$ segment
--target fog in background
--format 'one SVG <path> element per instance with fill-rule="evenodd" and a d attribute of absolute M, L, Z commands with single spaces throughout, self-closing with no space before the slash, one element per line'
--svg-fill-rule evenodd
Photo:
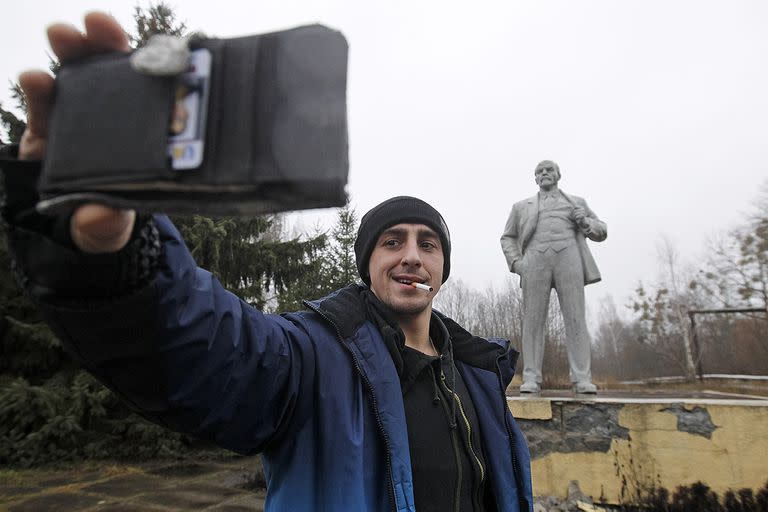
<path fill-rule="evenodd" d="M 582 197 L 608 226 L 608 240 L 590 244 L 604 281 L 587 287 L 587 300 L 594 313 L 599 299 L 610 294 L 622 309 L 639 280 L 653 281 L 657 274 L 656 245 L 663 234 L 673 241 L 683 258 L 695 264 L 703 253 L 706 239 L 739 224 L 768 176 L 768 31 L 768 3 L 759 0 L 711 1 L 621 1 L 392 2 L 314 1 L 251 2 L 224 0 L 168 3 L 191 30 L 199 30 L 211 36 L 230 37 L 320 22 L 343 31 L 350 44 L 348 95 L 350 135 L 350 198 L 360 215 L 385 198 L 403 193 L 423 198 L 442 212 L 451 230 L 453 246 L 451 278 L 479 289 L 502 284 L 509 274 L 498 240 L 513 203 L 537 192 L 532 173 L 539 160 L 552 159 L 562 167 L 561 189 Z M 0 78 L 13 80 L 23 69 L 48 65 L 44 26 L 60 19 L 81 26 L 82 14 L 92 8 L 107 10 L 131 29 L 134 1 L 108 0 L 98 2 L 26 0 L 6 10 L 0 44 L 5 51 L 0 63 Z M 290 217 L 297 230 L 331 225 L 336 214 L 323 209 Z M 1 87 L 0 100 L 6 108 L 13 104 L 7 87 Z"/>

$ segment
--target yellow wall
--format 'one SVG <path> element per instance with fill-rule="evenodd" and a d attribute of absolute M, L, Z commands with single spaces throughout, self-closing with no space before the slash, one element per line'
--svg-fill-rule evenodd
<path fill-rule="evenodd" d="M 532 467 L 534 494 L 564 496 L 570 480 L 577 480 L 583 493 L 610 503 L 626 502 L 637 496 L 638 488 L 664 487 L 672 493 L 677 486 L 701 481 L 720 494 L 729 489 L 751 488 L 760 489 L 768 482 L 768 401 L 722 401 L 706 400 L 676 401 L 689 410 L 695 407 L 706 408 L 715 427 L 710 438 L 678 430 L 676 414 L 664 410 L 675 402 L 634 400 L 620 405 L 619 425 L 629 430 L 629 439 L 612 439 L 609 452 L 550 453 L 539 457 L 532 452 Z M 569 405 L 563 401 L 538 398 L 509 399 L 509 406 L 516 418 L 546 421 L 552 418 L 552 409 Z M 578 401 L 581 407 L 591 401 L 587 399 Z"/>

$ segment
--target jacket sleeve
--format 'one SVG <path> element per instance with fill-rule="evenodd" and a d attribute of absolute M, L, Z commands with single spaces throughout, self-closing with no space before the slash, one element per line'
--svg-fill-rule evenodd
<path fill-rule="evenodd" d="M 513 266 L 515 262 L 519 260 L 522 256 L 520 249 L 519 236 L 519 218 L 520 216 L 518 207 L 513 207 L 505 226 L 504 231 L 500 239 L 502 250 L 505 256 L 510 271 L 514 272 Z"/>
<path fill-rule="evenodd" d="M 224 289 L 213 275 L 197 267 L 172 223 L 165 216 L 155 216 L 151 221 L 156 227 L 162 252 L 154 277 L 145 285 L 129 293 L 110 297 L 89 298 L 86 290 L 78 296 L 57 293 L 56 289 L 36 282 L 37 277 L 22 260 L 18 262 L 25 285 L 48 323 L 70 353 L 89 371 L 149 419 L 172 429 L 210 440 L 222 446 L 243 453 L 256 453 L 295 429 L 307 418 L 311 406 L 310 387 L 314 377 L 314 347 L 305 330 L 281 316 L 262 314 Z M 44 247 L 45 258 L 62 274 L 80 264 L 76 254 L 41 235 L 21 229 L 13 229 L 14 256 L 18 258 L 25 243 Z"/>

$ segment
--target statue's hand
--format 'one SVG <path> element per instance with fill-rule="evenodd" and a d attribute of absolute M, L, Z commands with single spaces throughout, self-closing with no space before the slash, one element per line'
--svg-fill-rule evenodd
<path fill-rule="evenodd" d="M 589 223 L 584 208 L 577 206 L 572 210 L 572 217 L 575 223 L 579 226 L 583 228 L 589 228 Z"/>

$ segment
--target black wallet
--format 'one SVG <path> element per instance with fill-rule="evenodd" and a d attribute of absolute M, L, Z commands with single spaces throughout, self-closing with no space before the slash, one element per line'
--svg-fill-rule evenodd
<path fill-rule="evenodd" d="M 207 49 L 210 57 L 210 75 L 207 85 L 207 109 L 194 113 L 195 123 L 202 124 L 204 135 L 199 137 L 201 153 L 197 167 L 178 169 L 170 151 L 171 123 L 179 97 L 182 76 L 154 76 L 135 71 L 129 61 L 130 54 L 117 53 L 102 55 L 62 66 L 56 77 L 55 101 L 50 121 L 48 146 L 38 187 L 41 198 L 38 209 L 46 212 L 92 201 L 148 212 L 217 215 L 249 215 L 289 210 L 341 206 L 345 203 L 348 168 L 348 147 L 346 101 L 347 42 L 341 33 L 317 24 L 278 32 L 230 39 L 204 39 L 191 41 L 190 50 Z"/>

